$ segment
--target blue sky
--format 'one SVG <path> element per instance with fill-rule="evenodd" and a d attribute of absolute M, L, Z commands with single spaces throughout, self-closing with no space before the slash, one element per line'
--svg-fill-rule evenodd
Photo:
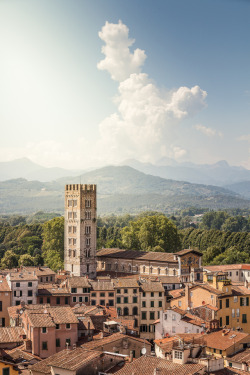
<path fill-rule="evenodd" d="M 250 22 L 250 1 L 244 0 L 89 0 L 0 0 L 0 121 L 2 132 L 0 140 L 0 162 L 25 156 L 45 166 L 59 166 L 67 168 L 85 168 L 107 164 L 115 164 L 130 158 L 153 163 L 163 157 L 170 157 L 180 162 L 211 163 L 224 159 L 234 165 L 242 165 L 250 169 Z"/>

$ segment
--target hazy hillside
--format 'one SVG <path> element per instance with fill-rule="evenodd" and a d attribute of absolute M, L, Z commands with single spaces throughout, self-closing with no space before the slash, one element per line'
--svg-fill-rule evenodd
<path fill-rule="evenodd" d="M 83 171 L 77 170 L 68 170 L 61 168 L 54 167 L 52 168 L 47 168 L 39 165 L 33 162 L 27 158 L 17 159 L 12 161 L 6 162 L 0 162 L 0 181 L 4 181 L 9 179 L 24 178 L 28 180 L 51 181 L 63 177 L 70 175 L 71 176 L 79 175 Z"/>
<path fill-rule="evenodd" d="M 172 212 L 176 209 L 186 208 L 191 206 L 206 207 L 213 209 L 238 208 L 250 208 L 250 201 L 239 196 L 235 193 L 226 189 L 214 186 L 193 184 L 186 182 L 168 180 L 158 177 L 145 174 L 129 167 L 114 167 L 110 166 L 89 172 L 77 177 L 73 177 L 63 178 L 49 183 L 37 181 L 28 181 L 24 179 L 16 179 L 0 182 L 0 213 L 32 213 L 40 210 L 49 211 L 63 212 L 64 202 L 64 185 L 67 183 L 93 183 L 97 184 L 98 197 L 98 214 L 113 213 L 122 213 L 129 212 L 134 213 L 146 210 L 158 210 L 164 212 Z"/>
<path fill-rule="evenodd" d="M 227 188 L 233 191 L 238 194 L 242 195 L 242 196 L 247 198 L 250 199 L 250 181 L 244 181 L 240 182 L 237 182 L 239 183 L 231 184 L 224 187 Z"/>
<path fill-rule="evenodd" d="M 193 183 L 207 184 L 211 185 L 224 186 L 224 185 L 245 180 L 250 180 L 250 171 L 242 167 L 230 166 L 225 160 L 211 165 L 205 164 L 183 163 L 178 163 L 172 159 L 164 158 L 155 165 L 148 163 L 142 163 L 133 159 L 127 160 L 122 164 L 130 166 L 142 172 L 168 179 L 187 181 Z"/>

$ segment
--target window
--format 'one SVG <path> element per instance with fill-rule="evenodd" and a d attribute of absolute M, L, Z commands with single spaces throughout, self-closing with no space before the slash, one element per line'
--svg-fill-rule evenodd
<path fill-rule="evenodd" d="M 44 298 L 40 297 L 39 302 L 41 304 L 43 304 L 43 299 Z"/>
<path fill-rule="evenodd" d="M 85 211 L 85 218 L 86 220 L 90 220 L 91 218 L 91 211 Z"/>
<path fill-rule="evenodd" d="M 8 367 L 4 368 L 2 368 L 2 375 L 10 375 L 10 368 Z"/>
<path fill-rule="evenodd" d="M 56 304 L 59 305 L 60 305 L 60 297 L 57 297 L 56 300 Z"/>
<path fill-rule="evenodd" d="M 16 302 L 16 306 L 20 305 L 20 301 L 18 299 Z"/>
<path fill-rule="evenodd" d="M 73 245 L 76 245 L 77 240 L 74 238 L 73 241 Z M 75 254 L 74 255 L 75 257 Z"/>
<path fill-rule="evenodd" d="M 137 293 L 137 289 L 133 289 L 133 293 L 136 294 Z"/>
<path fill-rule="evenodd" d="M 71 293 L 77 293 L 77 288 L 71 288 Z"/>
<path fill-rule="evenodd" d="M 108 300 L 109 307 L 110 306 L 114 306 L 114 300 Z"/>
<path fill-rule="evenodd" d="M 76 297 L 73 297 L 73 302 L 76 302 Z"/>
<path fill-rule="evenodd" d="M 71 328 L 70 323 L 66 323 L 66 329 L 70 329 Z"/>
<path fill-rule="evenodd" d="M 127 294 L 128 293 L 128 289 L 124 289 L 124 293 Z"/>
<path fill-rule="evenodd" d="M 164 314 L 164 320 L 167 320 L 167 314 Z"/>
<path fill-rule="evenodd" d="M 229 306 L 229 299 L 226 299 L 226 308 L 230 307 Z"/>
<path fill-rule="evenodd" d="M 85 234 L 91 234 L 91 226 L 86 226 L 85 229 Z"/>
<path fill-rule="evenodd" d="M 86 295 L 84 298 L 84 302 L 88 302 L 89 300 L 89 299 Z"/>
<path fill-rule="evenodd" d="M 73 206 L 76 207 L 77 205 L 77 200 L 73 200 Z"/>
<path fill-rule="evenodd" d="M 101 292 L 100 295 L 100 297 L 105 297 L 105 293 Z"/>
<path fill-rule="evenodd" d="M 134 308 L 133 306 L 132 315 L 138 315 L 138 309 L 136 306 Z"/>
<path fill-rule="evenodd" d="M 112 292 L 111 291 L 108 295 L 110 296 L 108 297 L 114 297 L 114 293 Z"/>
<path fill-rule="evenodd" d="M 151 297 L 154 297 L 154 292 L 151 292 Z"/>
<path fill-rule="evenodd" d="M 69 302 L 68 297 L 65 297 L 65 305 L 69 304 Z"/>
<path fill-rule="evenodd" d="M 28 287 L 32 287 L 32 282 L 28 282 Z"/>
<path fill-rule="evenodd" d="M 73 212 L 73 219 L 76 219 L 77 217 L 77 212 Z"/>
<path fill-rule="evenodd" d="M 235 318 L 235 309 L 232 309 L 232 318 Z"/>
<path fill-rule="evenodd" d="M 142 301 L 142 307 L 146 307 L 146 301 Z"/>
<path fill-rule="evenodd" d="M 222 327 L 222 317 L 220 317 L 220 327 Z"/>
<path fill-rule="evenodd" d="M 28 304 L 33 304 L 33 300 L 28 300 L 28 302 L 27 300 Z"/>
<path fill-rule="evenodd" d="M 68 219 L 72 219 L 72 212 L 68 212 Z"/>
<path fill-rule="evenodd" d="M 147 332 L 147 327 L 148 329 L 147 325 L 141 325 L 140 328 L 140 332 Z"/>
<path fill-rule="evenodd" d="M 247 314 L 242 314 L 242 323 L 247 323 Z"/>
<path fill-rule="evenodd" d="M 129 311 L 128 307 L 125 307 L 124 310 L 124 316 L 128 316 L 129 315 Z"/>
<path fill-rule="evenodd" d="M 137 303 L 137 297 L 133 297 L 133 303 Z"/>
<path fill-rule="evenodd" d="M 47 303 L 50 304 L 50 297 L 47 297 Z"/>
<path fill-rule="evenodd" d="M 226 316 L 226 325 L 229 325 L 229 316 Z"/>
<path fill-rule="evenodd" d="M 162 301 L 159 301 L 159 307 L 162 307 Z"/>
<path fill-rule="evenodd" d="M 117 297 L 117 303 L 120 304 L 121 302 L 121 297 Z"/>
<path fill-rule="evenodd" d="M 42 350 L 48 350 L 48 345 L 47 341 L 43 341 L 45 342 L 42 342 Z"/>
<path fill-rule="evenodd" d="M 240 315 L 240 309 L 238 309 L 240 308 L 236 309 L 236 316 L 239 317 Z"/>
<path fill-rule="evenodd" d="M 155 312 L 150 312 L 150 320 L 155 320 Z"/>
<path fill-rule="evenodd" d="M 68 207 L 70 207 L 74 204 L 72 204 L 73 201 L 72 200 L 68 200 Z"/>
<path fill-rule="evenodd" d="M 72 231 L 72 226 L 69 226 L 68 229 L 68 233 L 71 233 Z"/>
<path fill-rule="evenodd" d="M 178 301 L 178 306 L 181 307 L 182 303 L 181 301 Z"/>
<path fill-rule="evenodd" d="M 154 307 L 154 301 L 150 301 L 150 307 Z"/>
<path fill-rule="evenodd" d="M 124 303 L 128 303 L 128 297 L 124 297 Z"/>
<path fill-rule="evenodd" d="M 162 297 L 162 292 L 159 292 L 159 297 Z"/>
<path fill-rule="evenodd" d="M 88 238 L 87 236 L 86 241 L 86 246 L 90 246 L 91 242 L 91 238 Z"/>
<path fill-rule="evenodd" d="M 146 320 L 147 319 L 146 314 L 147 316 L 146 312 L 142 312 L 141 314 L 141 318 L 142 320 Z"/>
<path fill-rule="evenodd" d="M 85 201 L 85 208 L 90 208 L 91 206 L 91 200 L 87 199 Z"/>
<path fill-rule="evenodd" d="M 69 338 L 67 338 L 65 342 L 66 343 L 66 347 L 71 345 L 71 339 Z M 68 344 L 68 345 L 67 346 L 67 344 Z"/>
<path fill-rule="evenodd" d="M 30 296 L 28 297 L 33 296 L 33 291 L 32 290 L 28 290 L 28 296 Z"/>
<path fill-rule="evenodd" d="M 176 315 L 174 313 L 172 316 L 172 320 L 175 321 L 176 319 Z"/>
<path fill-rule="evenodd" d="M 105 306 L 105 300 L 100 300 L 100 305 Z"/>
<path fill-rule="evenodd" d="M 20 287 L 20 282 L 17 282 L 16 285 L 16 287 Z"/>
<path fill-rule="evenodd" d="M 142 294 L 143 297 L 146 297 L 146 293 L 144 291 Z"/>
<path fill-rule="evenodd" d="M 96 293 L 92 293 L 92 297 L 96 297 Z"/>
<path fill-rule="evenodd" d="M 175 356 L 173 356 L 177 359 L 182 359 L 182 357 L 183 353 L 180 351 L 175 351 Z"/>
<path fill-rule="evenodd" d="M 76 233 L 77 231 L 77 227 L 75 226 L 73 226 L 73 233 Z"/>
<path fill-rule="evenodd" d="M 58 324 L 56 324 L 56 329 L 60 329 L 60 325 Z"/>
<path fill-rule="evenodd" d="M 234 302 L 238 302 L 238 296 L 234 296 Z"/>
<path fill-rule="evenodd" d="M 172 333 L 176 333 L 176 329 L 173 325 L 172 328 Z"/>
<path fill-rule="evenodd" d="M 60 339 L 58 337 L 56 340 L 56 347 L 60 347 Z"/>
<path fill-rule="evenodd" d="M 46 327 L 42 327 L 42 333 L 47 333 L 47 328 Z"/>

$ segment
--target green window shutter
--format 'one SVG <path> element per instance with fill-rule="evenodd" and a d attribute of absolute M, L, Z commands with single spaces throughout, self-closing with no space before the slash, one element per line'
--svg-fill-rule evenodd
<path fill-rule="evenodd" d="M 240 301 L 240 306 L 243 306 L 243 298 L 241 296 Z"/>

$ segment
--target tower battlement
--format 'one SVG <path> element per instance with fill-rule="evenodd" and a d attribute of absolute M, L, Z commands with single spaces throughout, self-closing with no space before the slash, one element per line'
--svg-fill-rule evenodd
<path fill-rule="evenodd" d="M 73 191 L 77 190 L 81 191 L 79 190 L 88 191 L 96 191 L 96 185 L 94 184 L 69 184 L 65 185 L 65 191 L 71 190 Z"/>

